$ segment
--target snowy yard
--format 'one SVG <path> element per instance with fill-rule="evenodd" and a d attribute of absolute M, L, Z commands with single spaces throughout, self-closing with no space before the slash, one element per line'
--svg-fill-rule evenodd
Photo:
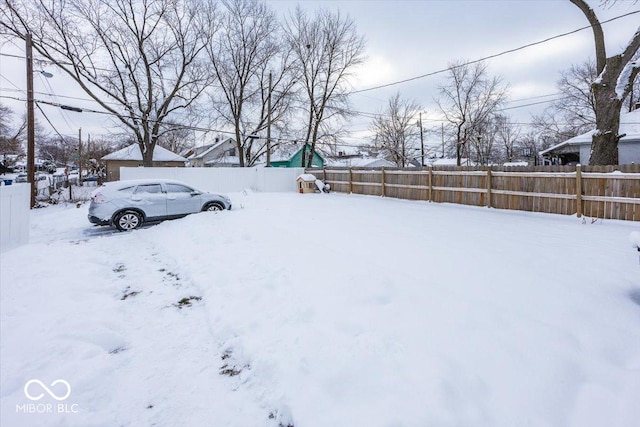
<path fill-rule="evenodd" d="M 340 194 L 231 194 L 234 211 L 199 214 L 126 233 L 91 226 L 86 219 L 87 206 L 62 205 L 31 211 L 31 244 L 1 254 L 1 426 L 270 426 L 320 427 L 335 426 L 488 426 L 637 427 L 640 411 L 640 264 L 628 236 L 640 229 L 637 223 L 614 221 L 584 222 L 576 218 Z"/>

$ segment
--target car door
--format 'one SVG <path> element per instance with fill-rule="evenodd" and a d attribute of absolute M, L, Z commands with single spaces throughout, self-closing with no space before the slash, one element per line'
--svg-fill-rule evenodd
<path fill-rule="evenodd" d="M 163 191 L 161 184 L 150 183 L 148 184 L 139 184 L 131 196 L 132 205 L 144 211 L 146 219 L 163 218 L 167 217 L 166 195 Z"/>
<path fill-rule="evenodd" d="M 167 212 L 168 216 L 180 216 L 201 211 L 201 202 L 199 194 L 196 194 L 195 190 L 187 186 L 175 183 L 166 183 L 164 184 L 167 197 Z"/>

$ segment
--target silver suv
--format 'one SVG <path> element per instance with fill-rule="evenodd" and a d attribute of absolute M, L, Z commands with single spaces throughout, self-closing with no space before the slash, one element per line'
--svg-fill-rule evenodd
<path fill-rule="evenodd" d="M 159 179 L 157 180 L 136 180 L 112 182 L 102 185 L 92 195 L 89 209 L 88 218 L 91 223 L 99 225 L 114 225 L 118 230 L 123 231 L 136 229 L 145 222 L 152 222 L 182 217 L 192 213 L 207 211 L 231 210 L 231 200 L 225 196 L 201 191 L 178 181 Z"/>

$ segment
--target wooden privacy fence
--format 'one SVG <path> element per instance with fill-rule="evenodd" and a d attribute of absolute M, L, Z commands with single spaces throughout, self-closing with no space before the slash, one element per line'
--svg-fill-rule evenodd
<path fill-rule="evenodd" d="M 395 169 L 381 168 L 372 169 L 352 168 L 313 168 L 305 170 L 331 185 L 333 191 L 445 203 L 452 203 L 506 209 L 593 217 L 600 218 L 640 221 L 640 165 L 595 166 L 505 167 L 460 167 Z"/>

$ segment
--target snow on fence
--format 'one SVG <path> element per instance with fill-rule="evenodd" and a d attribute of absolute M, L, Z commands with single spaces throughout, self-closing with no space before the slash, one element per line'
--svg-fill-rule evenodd
<path fill-rule="evenodd" d="M 330 185 L 334 191 L 446 203 L 453 203 L 506 209 L 593 217 L 600 218 L 640 221 L 640 165 L 621 165 L 600 167 L 578 166 L 529 167 L 461 167 L 390 169 L 381 168 L 373 169 L 307 169 L 306 173 L 312 173 Z"/>
<path fill-rule="evenodd" d="M 181 168 L 159 167 L 148 168 L 138 167 L 121 167 L 120 172 L 121 180 L 126 180 L 148 178 L 163 178 L 179 180 L 202 190 L 216 192 L 237 192 L 249 189 L 258 192 L 282 192 L 297 191 L 296 178 L 304 172 L 304 168 L 267 168 L 263 167 L 241 168 Z"/>
<path fill-rule="evenodd" d="M 0 185 L 0 253 L 19 246 L 28 243 L 29 235 L 30 185 L 26 184 Z"/>

